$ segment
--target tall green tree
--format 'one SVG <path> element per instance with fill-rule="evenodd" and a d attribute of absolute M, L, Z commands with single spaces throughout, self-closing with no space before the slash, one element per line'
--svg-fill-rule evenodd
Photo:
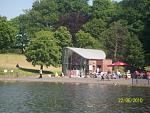
<path fill-rule="evenodd" d="M 101 19 L 95 19 L 97 18 L 93 19 L 85 24 L 83 25 L 82 30 L 88 33 L 89 33 L 95 38 L 99 40 L 102 40 L 100 39 L 101 37 L 101 33 L 105 30 L 107 29 L 107 23 L 105 22 Z"/>
<path fill-rule="evenodd" d="M 100 46 L 100 45 L 96 39 L 92 37 L 89 33 L 85 33 L 84 31 L 80 30 L 76 35 L 77 39 L 77 43 L 76 47 L 83 48 L 99 48 Z"/>
<path fill-rule="evenodd" d="M 21 49 L 21 51 L 22 55 L 25 51 L 25 49 L 28 45 L 30 41 L 30 39 L 26 31 L 24 23 L 22 19 L 23 18 L 19 18 L 19 28 L 18 32 L 16 36 L 16 47 L 20 49 Z"/>
<path fill-rule="evenodd" d="M 89 8 L 87 0 L 48 0 L 39 0 L 41 1 L 36 1 L 34 2 L 31 10 L 26 10 L 25 14 L 23 19 L 28 30 L 29 37 L 34 37 L 35 32 L 37 32 L 41 30 L 48 30 L 55 31 L 58 27 L 62 26 L 66 26 L 70 32 L 72 36 L 73 41 L 76 42 L 76 36 L 75 34 L 79 31 L 83 24 L 87 21 L 88 17 L 88 10 Z"/>
<path fill-rule="evenodd" d="M 0 50 L 4 52 L 7 50 L 8 50 L 13 47 L 15 38 L 14 39 L 15 35 L 15 31 L 11 25 L 10 27 L 10 25 L 6 18 L 4 17 L 0 17 Z"/>
<path fill-rule="evenodd" d="M 32 62 L 32 65 L 40 65 L 40 69 L 43 70 L 43 65 L 48 66 L 53 65 L 51 66 L 56 66 L 60 63 L 59 59 L 60 61 L 60 57 L 59 46 L 57 44 L 52 32 L 46 31 L 41 31 L 36 33 L 36 38 L 33 38 L 30 44 L 25 53 L 25 55 L 27 59 L 28 62 Z"/>
<path fill-rule="evenodd" d="M 104 47 L 107 53 L 108 58 L 110 58 L 114 60 L 115 61 L 119 60 L 124 61 L 128 63 L 132 69 L 132 70 L 139 69 L 143 69 L 144 63 L 144 53 L 141 42 L 139 40 L 135 34 L 131 33 L 128 31 L 128 27 L 126 21 L 121 20 L 116 22 L 115 22 L 111 24 L 110 28 L 109 28 L 105 31 L 104 31 L 102 35 L 104 39 Z"/>
<path fill-rule="evenodd" d="M 129 31 L 133 32 L 133 33 L 137 34 L 138 37 L 143 44 L 144 49 L 146 53 L 150 53 L 150 43 L 149 45 L 150 41 L 150 26 L 149 28 L 150 22 L 149 18 L 150 16 L 150 1 L 148 0 L 122 0 L 120 3 L 121 8 L 122 6 L 122 10 L 119 18 L 122 18 L 128 21 Z"/>
<path fill-rule="evenodd" d="M 22 55 L 25 51 L 25 49 L 29 43 L 30 39 L 28 38 L 27 34 L 20 31 L 19 34 L 16 35 L 16 47 L 20 49 L 21 49 L 21 50 Z"/>
<path fill-rule="evenodd" d="M 142 45 L 137 36 L 132 34 L 131 37 L 127 37 L 126 39 L 124 49 L 125 47 L 124 56 L 124 61 L 128 62 L 130 64 L 130 68 L 133 70 L 138 69 L 143 69 L 144 65 L 144 51 Z"/>
<path fill-rule="evenodd" d="M 122 25 L 120 21 L 116 22 L 113 22 L 110 27 L 111 28 L 109 28 L 102 33 L 102 38 L 104 39 L 103 41 L 104 47 L 107 53 L 108 58 L 110 58 L 114 60 L 114 61 L 118 60 L 122 60 L 124 58 L 123 55 L 124 51 L 124 47 L 123 47 L 125 43 L 125 39 L 130 36 L 128 35 L 130 34 L 127 29 L 127 28 Z"/>
<path fill-rule="evenodd" d="M 57 40 L 58 45 L 59 45 L 61 50 L 60 50 L 62 53 L 63 48 L 68 46 L 72 46 L 72 37 L 70 33 L 67 29 L 68 28 L 62 26 L 60 27 L 54 32 L 54 36 Z"/>
<path fill-rule="evenodd" d="M 117 12 L 116 14 L 118 7 L 116 7 L 116 4 L 110 0 L 93 0 L 93 6 L 90 8 L 92 8 L 91 13 L 90 13 L 92 18 L 102 19 L 102 20 L 106 22 L 110 22 L 115 15 L 116 17 Z"/>

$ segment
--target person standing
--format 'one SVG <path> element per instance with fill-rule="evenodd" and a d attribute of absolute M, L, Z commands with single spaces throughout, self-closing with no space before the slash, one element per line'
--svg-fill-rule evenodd
<path fill-rule="evenodd" d="M 101 75 L 101 80 L 105 81 L 104 80 L 104 74 Z"/>
<path fill-rule="evenodd" d="M 42 70 L 41 68 L 39 72 L 40 74 L 39 78 L 42 78 Z"/>
<path fill-rule="evenodd" d="M 139 71 L 136 70 L 134 73 L 135 77 L 138 78 L 139 78 L 140 74 Z"/>

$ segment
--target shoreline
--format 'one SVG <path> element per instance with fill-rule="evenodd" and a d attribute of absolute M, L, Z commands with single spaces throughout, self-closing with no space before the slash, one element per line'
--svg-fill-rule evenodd
<path fill-rule="evenodd" d="M 150 87 L 150 84 L 148 84 L 148 80 L 145 79 L 144 81 L 144 79 L 140 81 L 139 80 L 137 84 L 136 85 L 136 81 L 135 79 L 133 85 L 132 83 L 132 79 L 116 79 L 104 80 L 104 81 L 99 78 L 70 78 L 66 77 L 60 78 L 62 77 L 57 78 L 59 77 L 43 78 L 45 77 L 41 78 L 30 77 L 26 78 L 0 78 L 0 82 L 42 82 L 57 83 L 71 83 L 92 84 L 108 85 L 118 86 L 122 85 L 126 86 L 130 86 L 145 87 Z"/>

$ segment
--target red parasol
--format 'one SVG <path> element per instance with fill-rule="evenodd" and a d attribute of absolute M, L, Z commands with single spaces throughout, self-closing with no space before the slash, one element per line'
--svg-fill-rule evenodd
<path fill-rule="evenodd" d="M 123 62 L 118 61 L 116 62 L 115 62 L 107 66 L 130 66 L 128 64 Z"/>

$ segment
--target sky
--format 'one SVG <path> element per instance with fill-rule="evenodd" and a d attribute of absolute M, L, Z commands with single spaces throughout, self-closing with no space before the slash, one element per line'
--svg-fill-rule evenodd
<path fill-rule="evenodd" d="M 6 16 L 8 20 L 9 19 L 10 19 L 20 15 L 21 14 L 23 14 L 23 10 L 27 9 L 31 9 L 32 7 L 32 5 L 35 0 L 0 0 L 0 15 L 2 16 Z"/>
<path fill-rule="evenodd" d="M 23 10 L 27 9 L 31 9 L 32 7 L 32 5 L 35 0 L 0 0 L 0 16 L 4 16 L 7 17 L 8 20 L 20 15 L 21 14 L 23 14 Z M 120 0 L 113 0 L 116 1 L 122 1 Z"/>

